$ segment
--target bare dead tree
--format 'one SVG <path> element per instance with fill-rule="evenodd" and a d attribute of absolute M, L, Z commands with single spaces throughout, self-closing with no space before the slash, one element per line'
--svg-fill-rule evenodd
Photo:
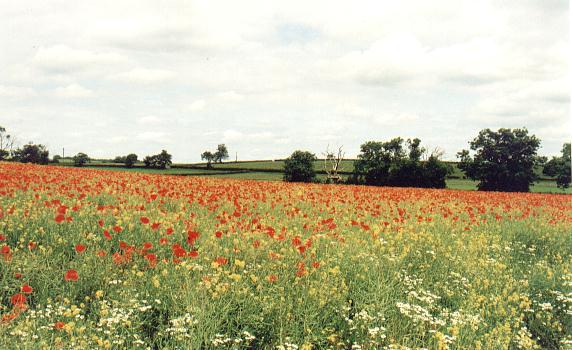
<path fill-rule="evenodd" d="M 329 149 L 329 144 L 325 152 L 321 153 L 324 157 L 324 169 L 327 175 L 327 180 L 330 182 L 337 183 L 341 180 L 341 176 L 339 175 L 339 171 L 341 171 L 341 163 L 343 159 L 345 154 L 343 151 L 343 146 L 340 146 L 337 151 L 337 154 Z"/>
<path fill-rule="evenodd" d="M 6 130 L 4 127 L 0 126 L 0 160 L 8 157 L 12 152 L 15 145 L 16 139 L 9 134 L 7 134 Z"/>

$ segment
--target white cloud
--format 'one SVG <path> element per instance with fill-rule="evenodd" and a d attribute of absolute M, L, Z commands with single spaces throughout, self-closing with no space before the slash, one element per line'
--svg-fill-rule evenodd
<path fill-rule="evenodd" d="M 195 101 L 189 105 L 189 110 L 193 112 L 197 112 L 202 110 L 205 108 L 206 104 L 205 100 L 201 99 Z"/>
<path fill-rule="evenodd" d="M 265 131 L 245 133 L 235 130 L 230 129 L 223 132 L 223 138 L 222 138 L 224 142 L 239 142 L 243 141 L 254 142 L 269 141 L 275 138 L 275 134 L 269 131 Z"/>
<path fill-rule="evenodd" d="M 239 102 L 243 100 L 244 99 L 244 95 L 240 94 L 235 91 L 224 91 L 226 92 L 219 93 L 218 96 L 221 100 L 231 102 Z"/>
<path fill-rule="evenodd" d="M 0 85 L 0 97 L 5 98 L 16 99 L 20 99 L 37 96 L 36 92 L 33 88 L 29 87 L 11 86 Z"/>
<path fill-rule="evenodd" d="M 54 90 L 53 94 L 55 97 L 67 99 L 67 98 L 71 99 L 78 98 L 85 98 L 95 96 L 93 91 L 82 86 L 78 84 L 71 84 L 64 87 L 59 87 Z"/>
<path fill-rule="evenodd" d="M 136 138 L 140 140 L 147 141 L 152 141 L 160 143 L 161 142 L 165 142 L 166 133 L 162 132 L 154 131 L 145 131 L 147 132 L 142 132 L 136 135 Z"/>
<path fill-rule="evenodd" d="M 145 84 L 164 83 L 169 81 L 175 78 L 175 74 L 173 71 L 160 69 L 152 69 L 136 68 L 129 71 L 124 72 L 115 74 L 109 77 L 110 80 L 128 83 L 141 84 Z"/>
<path fill-rule="evenodd" d="M 141 124 L 148 125 L 154 125 L 161 124 L 163 120 L 160 118 L 154 115 L 150 115 L 142 117 L 137 121 Z"/>
<path fill-rule="evenodd" d="M 511 4 L 495 1 L 448 0 L 424 1 L 357 0 L 353 2 L 312 1 L 294 0 L 282 3 L 254 0 L 216 2 L 173 0 L 166 4 L 145 0 L 100 0 L 89 7 L 77 2 L 23 0 L 4 4 L 0 13 L 0 41 L 3 45 L 0 57 L 0 111 L 6 127 L 24 136 L 42 130 L 38 142 L 85 151 L 100 149 L 111 154 L 154 152 L 165 143 L 176 160 L 196 160 L 207 145 L 226 142 L 243 157 L 286 156 L 295 148 L 321 151 L 328 142 L 346 145 L 349 157 L 364 140 L 382 140 L 407 134 L 446 148 L 447 154 L 453 155 L 483 127 L 524 126 L 541 136 L 545 152 L 558 151 L 569 126 L 570 85 L 567 76 L 569 66 L 568 3 L 564 1 L 521 1 Z M 97 137 L 71 138 L 71 131 L 89 129 L 107 135 L 103 147 Z M 67 103 L 55 95 L 67 98 L 97 96 Z M 168 124 L 152 119 L 170 117 Z"/>
<path fill-rule="evenodd" d="M 96 69 L 102 66 L 120 64 L 128 61 L 124 56 L 114 53 L 98 53 L 83 49 L 75 49 L 62 44 L 49 47 L 40 47 L 37 51 L 33 58 L 33 63 L 39 68 L 50 73 L 68 73 L 76 71 L 84 71 L 90 69 Z"/>

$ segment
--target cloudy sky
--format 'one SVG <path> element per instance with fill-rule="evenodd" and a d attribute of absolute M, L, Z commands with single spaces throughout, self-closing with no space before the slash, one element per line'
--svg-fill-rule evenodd
<path fill-rule="evenodd" d="M 237 151 L 239 159 L 265 159 L 286 157 L 296 148 L 321 153 L 328 146 L 344 145 L 347 157 L 357 155 L 361 143 L 370 140 L 386 140 L 396 136 L 420 138 L 427 147 L 442 147 L 448 160 L 483 128 L 526 127 L 542 140 L 541 154 L 556 154 L 571 135 L 568 63 L 569 18 L 568 1 L 551 0 L 487 1 L 291 1 L 284 2 L 264 1 L 74 1 L 0 0 L 0 121 L 22 144 L 31 141 L 46 144 L 54 155 L 64 147 L 68 155 L 82 151 L 93 157 L 111 157 L 132 152 L 142 156 L 167 149 L 178 162 L 199 160 L 201 152 L 226 142 L 232 157 Z"/>

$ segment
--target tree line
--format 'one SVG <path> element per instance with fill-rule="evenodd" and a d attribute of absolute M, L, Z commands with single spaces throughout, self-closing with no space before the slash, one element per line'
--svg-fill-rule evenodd
<path fill-rule="evenodd" d="M 548 159 L 537 154 L 541 141 L 534 135 L 529 135 L 527 128 L 515 129 L 502 128 L 497 131 L 483 129 L 469 144 L 469 149 L 465 149 L 457 153 L 459 169 L 470 179 L 478 182 L 477 189 L 485 191 L 529 192 L 531 185 L 540 179 L 535 171 L 535 167 L 542 167 L 544 175 L 556 178 L 557 186 L 564 189 L 571 185 L 571 143 L 564 143 L 560 155 Z M 452 173 L 452 167 L 441 160 L 442 153 L 438 149 L 431 152 L 421 145 L 421 139 L 415 138 L 406 140 L 399 137 L 386 141 L 368 141 L 360 146 L 360 152 L 353 164 L 354 168 L 349 177 L 344 181 L 336 172 L 341 160 L 341 148 L 336 159 L 333 153 L 327 153 L 325 160 L 327 165 L 330 160 L 335 166 L 333 173 L 326 169 L 328 176 L 327 182 L 381 186 L 418 187 L 427 188 L 446 188 L 445 178 Z M 48 151 L 44 145 L 29 143 L 15 149 L 15 139 L 0 125 L 0 159 L 39 164 L 57 163 L 63 158 L 56 154 L 50 161 Z M 297 150 L 285 159 L 283 180 L 290 182 L 316 182 L 317 177 L 314 162 L 318 159 L 313 152 Z M 172 164 L 172 155 L 163 149 L 159 154 L 145 156 L 142 162 L 146 168 L 168 169 Z M 212 168 L 214 163 L 221 163 L 230 157 L 225 144 L 219 144 L 215 151 L 204 151 L 201 155 L 201 159 L 206 161 L 207 168 Z M 139 162 L 138 156 L 133 153 L 116 157 L 113 162 L 123 164 L 127 167 L 132 167 Z M 80 167 L 90 162 L 88 154 L 81 152 L 71 158 L 74 165 Z"/>
<path fill-rule="evenodd" d="M 535 172 L 535 167 L 543 167 L 543 174 L 556 178 L 557 186 L 562 189 L 569 188 L 571 181 L 571 143 L 565 143 L 562 148 L 562 155 L 549 160 L 545 157 L 538 156 L 537 152 L 540 146 L 540 141 L 535 135 L 529 135 L 527 128 L 517 129 L 502 128 L 497 131 L 483 129 L 469 144 L 469 148 L 456 153 L 459 159 L 458 168 L 464 172 L 467 178 L 478 182 L 477 187 L 480 191 L 529 192 L 532 184 L 540 179 Z M 386 142 L 370 141 L 361 145 L 359 154 L 354 163 L 354 170 L 345 182 L 351 184 L 362 184 L 366 185 L 435 188 L 446 188 L 445 178 L 451 173 L 452 168 L 440 160 L 440 151 L 428 153 L 418 138 L 405 140 L 399 137 Z M 298 150 L 285 160 L 284 180 L 292 182 L 316 182 L 316 173 L 313 162 L 318 158 L 311 152 Z"/>

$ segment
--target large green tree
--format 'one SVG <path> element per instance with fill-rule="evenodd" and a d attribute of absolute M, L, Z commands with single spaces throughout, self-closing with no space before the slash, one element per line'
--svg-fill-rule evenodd
<path fill-rule="evenodd" d="M 48 164 L 49 160 L 49 152 L 44 145 L 38 144 L 29 143 L 18 149 L 14 151 L 13 157 L 15 161 L 25 163 Z"/>
<path fill-rule="evenodd" d="M 476 138 L 470 142 L 470 150 L 463 150 L 457 154 L 460 159 L 459 168 L 471 179 L 479 181 L 477 186 L 479 190 L 491 191 L 526 192 L 530 191 L 530 186 L 537 178 L 534 172 L 534 167 L 538 160 L 537 151 L 540 145 L 540 140 L 533 135 L 529 135 L 527 128 L 515 129 L 500 128 L 497 132 L 487 129 L 481 130 Z"/>
<path fill-rule="evenodd" d="M 298 151 L 293 152 L 291 156 L 286 159 L 284 163 L 284 175 L 283 177 L 284 181 L 293 182 L 310 182 L 314 181 L 316 177 L 316 173 L 314 169 L 314 162 L 317 158 L 314 154 L 310 152 L 297 150 Z"/>
<path fill-rule="evenodd" d="M 562 148 L 562 155 L 559 157 L 554 157 L 544 165 L 543 174 L 549 176 L 556 177 L 557 186 L 564 189 L 569 187 L 571 183 L 571 143 L 565 143 Z"/>
<path fill-rule="evenodd" d="M 218 163 L 222 163 L 222 161 L 228 159 L 229 157 L 228 149 L 227 148 L 225 144 L 220 144 L 217 147 L 217 149 L 214 153 L 214 158 L 213 160 Z"/>

